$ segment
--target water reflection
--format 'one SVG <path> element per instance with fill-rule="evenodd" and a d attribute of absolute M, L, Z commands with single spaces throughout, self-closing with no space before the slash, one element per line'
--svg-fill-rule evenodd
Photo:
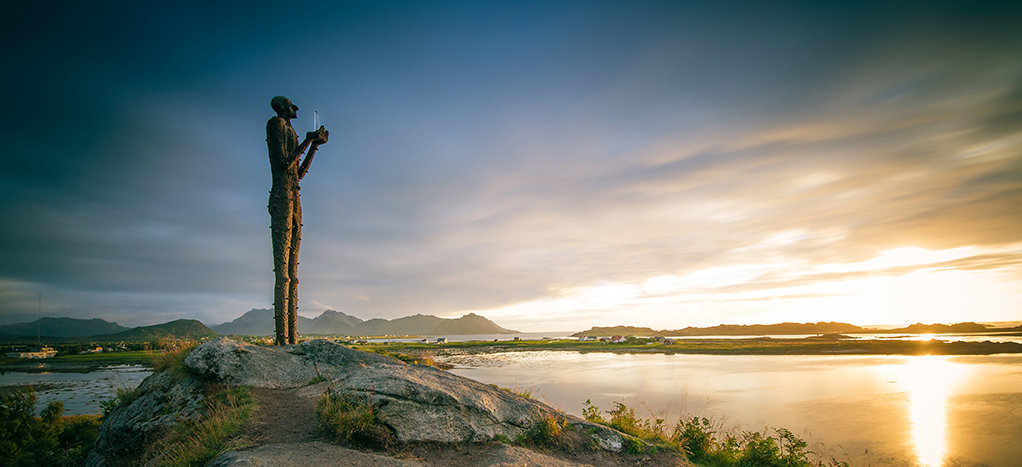
<path fill-rule="evenodd" d="M 894 380 L 908 395 L 908 413 L 911 430 L 911 441 L 919 463 L 928 466 L 941 466 L 948 453 L 947 419 L 949 398 L 954 392 L 956 387 L 966 378 L 968 370 L 965 365 L 949 361 L 949 357 L 943 356 L 906 357 L 904 364 L 877 367 L 887 377 Z"/>
<path fill-rule="evenodd" d="M 537 351 L 444 357 L 445 361 L 456 365 L 453 373 L 505 387 L 532 389 L 532 396 L 577 416 L 586 399 L 605 409 L 620 400 L 646 415 L 672 420 L 693 415 L 707 416 L 736 429 L 762 430 L 766 427 L 785 427 L 806 440 L 821 459 L 837 458 L 856 466 L 912 466 L 922 464 L 1020 466 L 1022 443 L 1016 442 L 1022 434 L 1022 355 L 926 357 L 890 356 L 688 355 L 618 354 Z"/>

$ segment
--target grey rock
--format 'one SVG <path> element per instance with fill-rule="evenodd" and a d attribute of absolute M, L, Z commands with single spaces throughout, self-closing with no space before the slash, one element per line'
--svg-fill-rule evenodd
<path fill-rule="evenodd" d="M 387 364 L 402 364 L 399 360 L 381 355 L 358 351 L 324 340 L 308 341 L 298 345 L 284 346 L 257 346 L 221 337 L 197 347 L 185 360 L 185 366 L 195 373 L 227 384 L 274 388 L 291 388 L 305 386 L 315 379 L 331 379 L 343 373 L 345 368 L 351 365 L 372 363 Z"/>
<path fill-rule="evenodd" d="M 400 441 L 475 442 L 491 440 L 499 434 L 514 439 L 547 417 L 563 419 L 563 415 L 546 405 L 533 400 L 428 366 L 406 365 L 369 365 L 350 368 L 347 374 L 335 379 L 330 391 L 332 397 L 351 399 L 367 398 L 378 408 L 377 417 L 393 430 Z"/>
<path fill-rule="evenodd" d="M 201 383 L 196 379 L 170 372 L 160 372 L 152 375 L 144 380 L 136 390 L 138 397 L 130 403 L 112 410 L 104 419 L 99 431 L 95 447 L 86 460 L 88 466 L 114 465 L 123 463 L 125 459 L 135 459 L 142 455 L 146 447 L 169 429 L 178 423 L 199 418 L 205 412 L 204 393 Z"/>
<path fill-rule="evenodd" d="M 275 347 L 262 347 L 236 341 L 222 337 L 203 344 L 191 352 L 185 360 L 185 367 L 198 374 L 227 384 L 277 388 L 302 386 L 317 377 L 316 369 L 310 360 L 302 355 L 291 352 L 293 346 Z"/>
<path fill-rule="evenodd" d="M 570 417 L 570 423 L 579 429 L 583 430 L 588 433 L 601 449 L 611 452 L 621 452 L 624 447 L 625 440 L 637 440 L 646 446 L 649 444 L 645 442 L 606 426 L 573 417 Z"/>

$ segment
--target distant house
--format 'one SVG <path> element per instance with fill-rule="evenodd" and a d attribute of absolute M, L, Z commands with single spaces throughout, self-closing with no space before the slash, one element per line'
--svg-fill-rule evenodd
<path fill-rule="evenodd" d="M 428 343 L 428 338 L 424 338 L 420 340 L 420 343 Z"/>
<path fill-rule="evenodd" d="M 41 349 L 34 351 L 16 351 L 7 353 L 7 358 L 41 359 L 50 358 L 56 356 L 57 351 L 50 347 L 42 347 Z"/>
<path fill-rule="evenodd" d="M 516 337 L 512 338 L 514 339 L 512 340 L 516 342 L 521 341 L 521 338 L 516 336 Z"/>
<path fill-rule="evenodd" d="M 103 352 L 103 348 L 97 346 L 97 347 L 90 349 L 85 350 L 81 353 L 99 353 Z"/>
<path fill-rule="evenodd" d="M 611 338 L 610 342 L 613 343 L 620 343 L 625 342 L 625 337 L 618 335 L 616 335 Z"/>
<path fill-rule="evenodd" d="M 663 342 L 663 344 L 668 345 L 672 345 L 676 342 L 674 340 L 670 339 L 664 339 Z"/>
<path fill-rule="evenodd" d="M 583 336 L 578 340 L 583 341 L 596 341 L 598 337 L 594 336 Z"/>
<path fill-rule="evenodd" d="M 448 341 L 446 337 L 440 337 L 439 339 L 438 337 L 436 342 L 439 344 L 447 343 Z"/>

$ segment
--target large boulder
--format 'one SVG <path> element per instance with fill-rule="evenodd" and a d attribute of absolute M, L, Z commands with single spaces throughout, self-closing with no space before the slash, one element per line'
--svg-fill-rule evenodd
<path fill-rule="evenodd" d="M 345 374 L 335 379 L 329 390 L 332 397 L 351 399 L 366 398 L 376 409 L 376 417 L 391 429 L 399 441 L 475 442 L 491 440 L 499 434 L 513 441 L 547 417 L 562 421 L 564 416 L 545 404 L 432 367 L 413 365 L 367 365 L 352 368 Z"/>
<path fill-rule="evenodd" d="M 226 384 L 258 387 L 285 388 L 306 386 L 311 380 L 330 379 L 341 374 L 349 365 L 370 363 L 389 364 L 402 364 L 398 359 L 355 350 L 324 340 L 308 341 L 298 345 L 269 347 L 252 345 L 222 337 L 197 347 L 185 360 L 185 366 L 197 374 Z"/>
<path fill-rule="evenodd" d="M 142 456 L 147 447 L 167 430 L 179 423 L 200 418 L 205 412 L 206 406 L 204 402 L 205 392 L 201 382 L 193 378 L 170 371 L 154 373 L 146 379 L 133 392 L 135 397 L 110 412 L 104 419 L 99 431 L 95 447 L 86 460 L 87 466 L 115 465 L 124 464 L 126 459 L 136 459 Z"/>

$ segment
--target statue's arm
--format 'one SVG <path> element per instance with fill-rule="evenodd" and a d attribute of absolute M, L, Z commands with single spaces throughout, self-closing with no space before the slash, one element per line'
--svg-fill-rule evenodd
<path fill-rule="evenodd" d="M 317 150 L 319 145 L 318 143 L 315 143 L 310 146 L 309 152 L 304 159 L 298 171 L 298 175 L 299 179 L 303 178 L 309 169 L 312 160 Z M 307 137 L 306 142 L 310 141 Z"/>
<path fill-rule="evenodd" d="M 317 150 L 320 145 L 327 142 L 329 133 L 322 126 L 317 131 L 307 133 L 306 138 L 306 143 L 311 142 L 311 146 L 307 155 L 299 168 L 298 173 L 299 180 L 303 178 L 307 172 L 314 156 Z"/>

